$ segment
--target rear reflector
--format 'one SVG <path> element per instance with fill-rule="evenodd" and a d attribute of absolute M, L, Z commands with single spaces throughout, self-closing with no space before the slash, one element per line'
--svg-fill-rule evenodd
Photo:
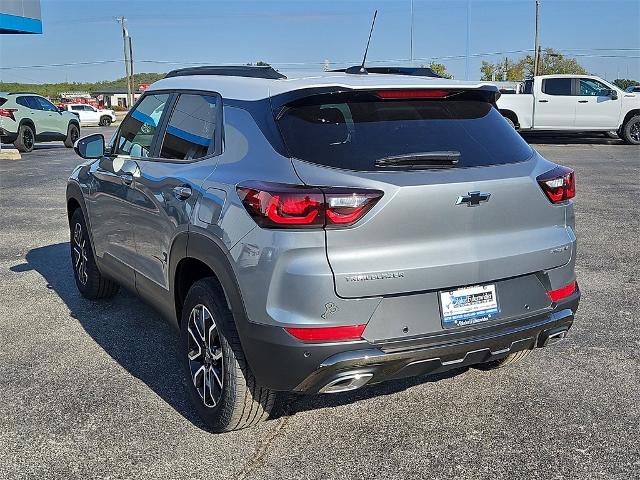
<path fill-rule="evenodd" d="M 297 328 L 289 327 L 284 329 L 295 338 L 304 342 L 320 342 L 343 341 L 360 339 L 366 325 L 354 325 L 350 326 L 324 327 Z"/>
<path fill-rule="evenodd" d="M 278 184 L 263 182 L 249 182 L 236 187 L 239 197 L 247 211 L 258 225 L 264 228 L 339 228 L 352 225 L 363 217 L 383 195 L 382 191 L 358 189 L 325 187 L 318 187 Z"/>
<path fill-rule="evenodd" d="M 434 98 L 445 98 L 452 92 L 448 90 L 431 89 L 409 90 L 402 90 L 380 90 L 375 92 L 377 96 L 382 99 L 411 99 Z"/>
<path fill-rule="evenodd" d="M 554 290 L 547 292 L 550 299 L 554 302 L 556 302 L 560 300 L 568 297 L 572 295 L 576 290 L 576 282 L 572 282 L 572 283 L 565 286 L 559 289 Z"/>
<path fill-rule="evenodd" d="M 563 166 L 559 166 L 537 177 L 538 183 L 552 203 L 557 203 L 568 200 L 574 197 L 576 192 L 575 174 L 572 169 Z"/>

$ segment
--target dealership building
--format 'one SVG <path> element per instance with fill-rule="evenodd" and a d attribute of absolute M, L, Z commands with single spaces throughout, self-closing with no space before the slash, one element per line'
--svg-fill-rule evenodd
<path fill-rule="evenodd" d="M 42 26 L 40 0 L 0 0 L 0 34 L 42 34 Z"/>

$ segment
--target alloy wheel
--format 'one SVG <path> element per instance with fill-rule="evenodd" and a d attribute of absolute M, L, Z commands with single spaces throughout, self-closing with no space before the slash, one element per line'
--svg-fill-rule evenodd
<path fill-rule="evenodd" d="M 74 144 L 78 139 L 79 137 L 79 132 L 77 128 L 73 127 L 72 128 L 70 134 L 71 139 Z"/>
<path fill-rule="evenodd" d="M 32 131 L 29 129 L 24 129 L 22 137 L 23 143 L 25 147 L 29 150 L 33 149 L 34 143 L 34 139 Z"/>
<path fill-rule="evenodd" d="M 74 266 L 78 279 L 82 285 L 86 285 L 88 278 L 87 267 L 87 263 L 86 240 L 80 223 L 76 223 L 74 229 L 73 242 Z"/>
<path fill-rule="evenodd" d="M 639 142 L 640 142 L 640 121 L 636 122 L 630 127 L 629 132 L 630 136 L 634 141 Z"/>
<path fill-rule="evenodd" d="M 206 306 L 199 304 L 194 307 L 189 315 L 188 326 L 188 359 L 193 384 L 206 407 L 213 408 L 219 403 L 223 389 L 223 359 L 219 333 L 213 316 Z"/>

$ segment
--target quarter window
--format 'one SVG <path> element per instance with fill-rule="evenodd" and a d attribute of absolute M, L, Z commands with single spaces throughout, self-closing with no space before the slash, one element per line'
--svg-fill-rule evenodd
<path fill-rule="evenodd" d="M 571 96 L 572 92 L 572 78 L 552 78 L 550 79 L 543 79 L 542 90 L 545 94 L 551 95 L 562 96 Z"/>
<path fill-rule="evenodd" d="M 178 99 L 167 126 L 160 152 L 160 157 L 170 159 L 189 161 L 203 157 L 215 150 L 215 135 L 218 99 L 215 95 L 181 94 Z"/>
<path fill-rule="evenodd" d="M 127 155 L 135 157 L 149 157 L 154 136 L 169 97 L 169 93 L 168 94 L 147 95 L 125 119 L 120 128 L 116 154 Z"/>

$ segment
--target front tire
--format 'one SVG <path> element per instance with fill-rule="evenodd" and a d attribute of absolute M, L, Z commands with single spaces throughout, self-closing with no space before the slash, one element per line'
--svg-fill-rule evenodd
<path fill-rule="evenodd" d="M 111 117 L 105 116 L 104 116 L 100 118 L 99 126 L 107 127 L 111 125 L 112 121 Z"/>
<path fill-rule="evenodd" d="M 80 135 L 80 129 L 76 124 L 72 123 L 68 127 L 67 137 L 64 142 L 65 147 L 69 148 L 73 148 L 74 144 L 79 139 Z"/>
<path fill-rule="evenodd" d="M 203 421 L 213 432 L 226 432 L 253 426 L 268 418 L 273 408 L 276 397 L 275 392 L 258 385 L 246 361 L 232 315 L 226 304 L 225 296 L 212 278 L 206 278 L 196 282 L 190 289 L 183 305 L 181 323 L 181 359 L 187 379 L 188 395 Z"/>
<path fill-rule="evenodd" d="M 515 130 L 516 128 L 516 126 L 514 122 L 511 118 L 505 116 L 504 118 L 511 127 Z"/>
<path fill-rule="evenodd" d="M 640 145 L 640 115 L 635 115 L 628 120 L 622 127 L 620 133 L 621 138 L 627 143 L 633 145 Z"/>
<path fill-rule="evenodd" d="M 97 267 L 93 254 L 91 243 L 89 238 L 85 220 L 81 209 L 77 208 L 73 213 L 70 222 L 70 237 L 72 266 L 76 285 L 81 294 L 86 298 L 92 300 L 111 297 L 117 293 L 119 289 L 119 285 L 111 280 L 102 276 Z"/>
<path fill-rule="evenodd" d="M 24 124 L 19 126 L 17 138 L 14 142 L 14 145 L 19 152 L 27 153 L 32 151 L 34 149 L 35 141 L 35 133 L 32 127 L 28 124 Z"/>

